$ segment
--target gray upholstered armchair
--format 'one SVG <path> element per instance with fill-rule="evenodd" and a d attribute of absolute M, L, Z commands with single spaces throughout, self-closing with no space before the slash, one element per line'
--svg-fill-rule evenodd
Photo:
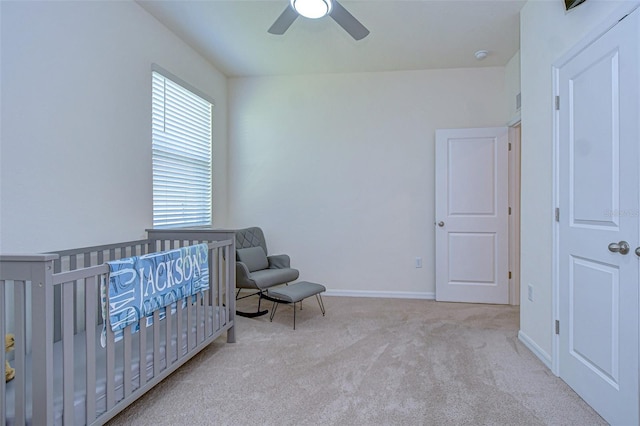
<path fill-rule="evenodd" d="M 290 267 L 290 258 L 287 254 L 273 255 L 268 255 L 266 241 L 262 230 L 258 226 L 237 230 L 235 235 L 236 241 L 236 286 L 237 290 L 236 299 L 259 295 L 258 311 L 254 313 L 237 312 L 238 315 L 253 317 L 266 314 L 268 310 L 260 311 L 260 305 L 261 299 L 267 297 L 263 292 L 271 287 L 291 282 L 297 279 L 299 275 L 299 271 Z M 239 297 L 241 289 L 256 290 L 248 295 Z"/>

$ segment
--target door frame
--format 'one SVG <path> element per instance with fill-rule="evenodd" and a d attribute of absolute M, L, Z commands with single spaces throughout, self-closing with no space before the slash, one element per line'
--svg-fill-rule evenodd
<path fill-rule="evenodd" d="M 521 120 L 519 116 L 507 124 L 508 130 L 509 155 L 508 162 L 508 186 L 508 202 L 510 210 L 509 221 L 509 237 L 508 235 L 509 245 L 508 249 L 509 257 L 509 269 L 511 276 L 509 283 L 509 304 L 515 306 L 520 305 L 520 296 L 521 292 L 520 283 L 520 234 L 521 212 L 520 208 L 521 188 Z"/>
<path fill-rule="evenodd" d="M 550 102 L 550 107 L 553 114 L 553 188 L 552 192 L 553 206 L 550 216 L 553 220 L 552 251 L 552 321 L 550 325 L 552 337 L 551 369 L 555 376 L 560 376 L 560 366 L 559 357 L 560 337 L 555 331 L 555 323 L 560 320 L 559 287 L 559 239 L 560 235 L 559 228 L 559 223 L 556 219 L 556 210 L 560 204 L 559 195 L 560 191 L 559 184 L 560 114 L 555 101 L 560 91 L 560 69 L 580 52 L 586 48 L 611 29 L 621 20 L 640 6 L 640 0 L 622 4 L 617 8 L 597 26 L 586 34 L 578 43 L 566 52 L 552 64 L 553 81 Z"/>
<path fill-rule="evenodd" d="M 508 267 L 510 275 L 508 283 L 509 293 L 508 300 L 508 304 L 514 306 L 519 306 L 521 294 L 520 281 L 520 253 L 521 211 L 520 207 L 521 193 L 521 120 L 520 109 L 518 112 L 505 126 L 508 132 L 507 136 L 509 149 L 507 165 L 508 169 L 508 192 L 507 196 L 510 213 L 508 216 Z"/>

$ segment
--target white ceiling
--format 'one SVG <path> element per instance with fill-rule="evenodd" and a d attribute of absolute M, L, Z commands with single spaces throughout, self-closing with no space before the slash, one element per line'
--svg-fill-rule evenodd
<path fill-rule="evenodd" d="M 137 0 L 140 5 L 193 47 L 228 76 L 247 76 L 347 72 L 366 72 L 488 66 L 504 66 L 519 49 L 519 13 L 526 0 L 443 0 L 341 0 L 341 4 L 371 31 L 363 40 L 355 41 L 329 16 L 316 20 L 299 17 L 283 36 L 268 34 L 267 30 L 288 4 L 288 0 L 210 0 L 206 1 L 184 0 Z M 482 49 L 490 51 L 488 57 L 480 62 L 473 53 Z"/>

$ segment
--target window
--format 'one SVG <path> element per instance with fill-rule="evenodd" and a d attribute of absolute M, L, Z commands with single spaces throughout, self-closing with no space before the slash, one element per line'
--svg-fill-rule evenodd
<path fill-rule="evenodd" d="M 211 153 L 212 139 L 212 117 L 213 103 L 183 82 L 165 71 L 154 67 L 152 73 L 152 153 L 153 175 L 153 227 L 159 228 L 212 225 L 212 157 Z"/>

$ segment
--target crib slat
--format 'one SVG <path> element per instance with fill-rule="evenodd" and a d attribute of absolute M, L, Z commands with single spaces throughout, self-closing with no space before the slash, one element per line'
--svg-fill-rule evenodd
<path fill-rule="evenodd" d="M 235 264 L 233 260 L 235 257 L 235 251 L 234 246 L 225 247 L 225 266 L 223 274 L 224 278 L 223 291 L 220 295 L 221 310 L 220 315 L 221 326 L 227 324 L 232 320 L 235 313 Z M 232 336 L 234 343 L 235 341 L 235 337 L 232 330 Z M 222 316 L 224 311 L 224 322 Z"/>
<path fill-rule="evenodd" d="M 62 337 L 63 359 L 62 363 L 63 373 L 63 420 L 65 425 L 72 425 L 75 423 L 74 412 L 74 344 L 74 282 L 62 283 Z"/>
<path fill-rule="evenodd" d="M 153 332 L 153 346 L 154 344 L 153 353 L 153 359 L 152 363 L 153 367 L 153 376 L 154 378 L 159 376 L 161 370 L 160 359 L 160 321 L 159 310 L 155 310 L 153 314 L 153 326 L 152 324 Z M 146 319 L 141 319 L 143 323 Z"/>
<path fill-rule="evenodd" d="M 210 310 L 207 303 L 207 297 L 208 295 L 204 292 L 200 292 L 200 302 L 202 314 L 201 317 L 201 322 L 202 336 L 201 343 L 208 338 L 208 329 L 210 328 L 209 323 L 209 314 Z"/>
<path fill-rule="evenodd" d="M 18 373 L 26 371 L 25 352 L 25 341 L 26 331 L 25 316 L 20 313 L 26 312 L 26 281 L 14 281 L 14 302 L 16 307 L 14 319 L 15 331 L 14 361 L 15 363 L 14 367 Z M 15 388 L 15 424 L 19 425 L 26 424 L 26 383 L 24 374 L 17 374 L 13 380 Z"/>
<path fill-rule="evenodd" d="M 201 335 L 200 344 L 205 340 L 207 336 L 208 320 L 208 313 L 209 311 L 206 305 L 206 294 L 200 291 L 198 299 L 198 305 L 200 312 L 198 317 L 199 327 L 201 331 Z"/>
<path fill-rule="evenodd" d="M 225 247 L 226 262 L 224 267 L 225 271 L 225 325 L 229 324 L 232 326 L 227 329 L 227 343 L 236 343 L 235 330 L 235 314 L 236 304 L 234 292 L 235 290 L 235 267 L 231 257 L 235 255 L 235 242 L 233 239 L 230 246 Z"/>
<path fill-rule="evenodd" d="M 225 291 L 229 278 L 228 274 L 229 264 L 233 264 L 235 269 L 235 264 L 229 261 L 230 252 L 228 247 L 224 247 L 222 257 L 220 260 L 219 275 L 218 303 L 217 306 L 218 310 L 217 314 L 219 326 L 221 329 L 229 319 L 228 314 L 229 304 L 228 291 Z M 233 300 L 235 300 L 235 295 L 233 295 Z M 221 265 L 227 266 L 225 268 Z"/>
<path fill-rule="evenodd" d="M 214 291 L 213 289 L 215 281 L 215 267 L 214 254 L 218 251 L 214 249 L 208 249 L 208 257 L 209 279 L 209 288 L 203 295 L 203 303 L 205 307 L 204 312 L 204 330 L 205 338 L 209 337 L 212 333 L 215 328 L 215 324 L 213 322 L 211 316 L 211 295 Z"/>
<path fill-rule="evenodd" d="M 147 351 L 146 346 L 146 338 L 147 332 L 146 323 L 146 319 L 142 321 L 141 320 L 138 335 L 139 333 L 139 386 L 141 387 L 147 382 L 149 378 L 147 374 L 146 365 L 147 367 L 146 355 Z"/>
<path fill-rule="evenodd" d="M 124 345 L 123 347 L 124 351 L 123 356 L 125 369 L 124 367 L 123 378 L 124 382 L 123 384 L 124 394 L 124 398 L 126 398 L 131 394 L 132 390 L 132 373 L 131 369 L 132 361 L 132 337 L 130 332 L 124 333 L 123 340 Z"/>
<path fill-rule="evenodd" d="M 220 330 L 223 325 L 223 318 L 225 306 L 224 307 L 225 302 L 222 297 L 225 295 L 224 286 L 226 285 L 224 277 L 224 271 L 217 270 L 218 278 L 217 282 L 218 286 L 216 296 L 216 317 L 217 329 Z M 225 258 L 227 251 L 227 247 L 221 249 L 222 253 L 219 257 L 218 263 L 218 269 L 222 269 L 225 262 Z"/>
<path fill-rule="evenodd" d="M 165 362 L 166 368 L 169 368 L 173 361 L 172 338 L 172 316 L 171 312 L 173 307 L 170 305 L 165 308 L 166 311 L 165 314 Z"/>
<path fill-rule="evenodd" d="M 212 320 L 211 315 L 211 295 L 213 291 L 215 280 L 215 264 L 213 258 L 214 250 L 209 249 L 208 261 L 209 275 L 209 288 L 203 294 L 204 316 L 204 331 L 205 339 L 209 337 L 212 333 L 215 328 L 215 325 Z"/>
<path fill-rule="evenodd" d="M 78 305 L 74 307 L 72 305 L 71 308 L 73 315 L 74 333 L 77 333 L 79 328 L 78 319 L 78 313 L 84 312 L 84 306 L 81 304 L 84 303 L 84 299 L 80 298 L 79 299 L 77 281 L 73 286 L 73 300 L 77 301 Z M 78 255 L 69 256 L 69 269 L 73 270 L 78 269 Z"/>
<path fill-rule="evenodd" d="M 55 316 L 53 319 L 54 323 L 54 341 L 59 341 L 61 337 L 61 325 L 59 316 Z M 53 288 L 54 294 L 54 305 L 58 310 L 61 303 L 61 287 L 57 286 Z M 63 262 L 63 258 L 62 256 L 52 262 L 54 263 L 54 273 L 58 273 L 62 271 Z"/>
<path fill-rule="evenodd" d="M 115 342 L 114 344 L 115 336 L 109 325 L 106 329 L 107 333 L 106 352 L 106 380 L 106 399 L 107 411 L 111 409 L 115 404 L 115 374 L 114 376 L 115 368 Z M 130 333 L 130 327 L 128 327 L 123 330 L 124 333 Z"/>
<path fill-rule="evenodd" d="M 215 305 L 215 295 L 218 290 L 218 270 L 217 272 L 218 265 L 218 261 L 217 257 L 220 250 L 221 249 L 217 248 L 215 249 L 211 249 L 209 259 L 210 276 L 209 285 L 209 289 L 206 301 L 208 308 L 208 320 L 209 326 L 208 337 L 215 333 L 217 326 L 215 315 L 216 310 Z"/>
<path fill-rule="evenodd" d="M 97 307 L 95 301 L 98 297 L 98 282 L 96 276 L 91 276 L 85 282 L 85 313 L 86 335 L 86 345 L 85 349 L 86 359 L 86 387 L 87 391 L 86 400 L 86 414 L 87 424 L 91 424 L 96 418 L 96 367 L 95 362 L 96 356 L 95 352 L 96 344 L 95 328 L 97 312 Z"/>
<path fill-rule="evenodd" d="M 190 298 L 187 298 L 187 330 L 186 337 L 187 335 L 186 350 L 187 354 L 191 349 L 191 348 L 195 346 L 194 338 L 192 333 L 193 327 L 193 305 Z"/>
<path fill-rule="evenodd" d="M 204 317 L 205 325 L 205 337 L 208 337 L 212 335 L 215 328 L 214 318 L 211 317 L 212 310 L 211 295 L 213 292 L 211 281 L 210 284 L 210 289 L 205 292 L 203 299 L 205 307 L 204 313 L 205 313 Z"/>
<path fill-rule="evenodd" d="M 4 311 L 0 315 L 0 334 L 4 335 L 6 333 L 5 316 L 5 308 L 6 304 L 5 299 L 5 280 L 0 280 L 0 305 Z M 0 383 L 0 419 L 6 419 L 6 387 L 5 383 Z M 2 366 L 0 370 L 4 372 L 5 366 L 5 351 L 0 351 L 0 366 Z"/>
<path fill-rule="evenodd" d="M 217 281 L 218 285 L 217 292 L 217 306 L 216 304 L 217 312 L 217 321 L 216 319 L 218 331 L 222 326 L 223 304 L 223 300 L 224 290 L 223 286 L 225 281 L 224 272 L 222 266 L 221 266 L 225 260 L 224 261 L 223 255 L 226 249 L 220 249 L 218 253 L 218 266 L 217 270 L 218 274 Z M 225 315 L 225 319 L 227 318 Z"/>
<path fill-rule="evenodd" d="M 213 311 L 215 328 L 216 331 L 220 330 L 221 325 L 222 305 L 222 294 L 223 276 L 221 270 L 224 260 L 225 247 L 218 249 L 217 263 L 215 273 L 216 273 L 215 286 L 215 290 L 213 295 L 212 306 L 214 306 L 214 313 Z"/>
<path fill-rule="evenodd" d="M 182 357 L 183 337 L 182 339 L 183 327 L 183 323 L 182 318 L 183 312 L 183 304 L 180 300 L 176 305 L 176 361 Z"/>
<path fill-rule="evenodd" d="M 201 292 L 198 292 L 194 297 L 190 297 L 191 300 L 195 299 L 194 304 L 194 331 L 195 347 L 201 341 L 200 337 L 201 333 L 201 324 L 200 319 L 201 313 L 200 298 Z"/>

